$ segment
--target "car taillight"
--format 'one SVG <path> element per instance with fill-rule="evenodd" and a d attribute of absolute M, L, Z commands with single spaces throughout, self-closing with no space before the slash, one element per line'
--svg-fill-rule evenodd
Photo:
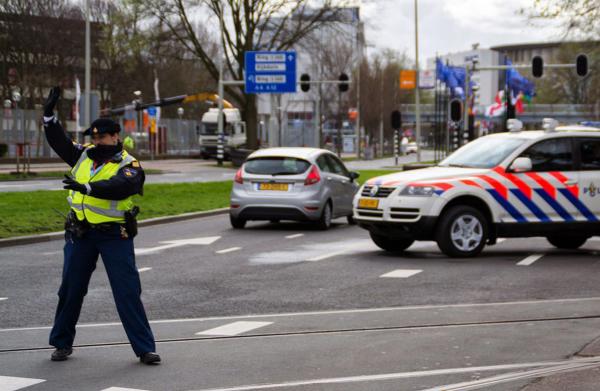
<path fill-rule="evenodd" d="M 318 183 L 321 179 L 319 172 L 316 166 L 314 165 L 313 165 L 310 171 L 305 180 L 304 184 L 307 185 L 312 185 Z"/>
<path fill-rule="evenodd" d="M 241 167 L 236 173 L 234 180 L 236 183 L 243 184 L 242 169 Z"/>

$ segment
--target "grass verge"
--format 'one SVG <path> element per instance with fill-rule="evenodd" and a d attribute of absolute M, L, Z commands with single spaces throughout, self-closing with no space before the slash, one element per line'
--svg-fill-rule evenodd
<path fill-rule="evenodd" d="M 69 209 L 66 201 L 67 191 L 56 191 L 10 192 L 0 193 L 0 238 L 44 233 L 62 230 L 64 219 L 60 214 L 66 214 Z M 221 182 L 163 184 L 149 184 L 144 186 L 144 197 L 136 196 L 136 204 L 140 206 L 141 212 L 138 218 L 143 219 L 222 208 L 229 206 L 229 196 L 232 184 L 231 180 Z M 357 182 L 361 183 L 373 177 L 388 174 L 395 171 L 385 170 L 362 170 Z"/>

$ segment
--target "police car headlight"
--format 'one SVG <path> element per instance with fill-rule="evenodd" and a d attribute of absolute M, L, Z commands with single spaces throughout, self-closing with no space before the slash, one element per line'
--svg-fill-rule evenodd
<path fill-rule="evenodd" d="M 400 195 L 405 196 L 421 196 L 428 197 L 433 195 L 435 190 L 434 187 L 430 186 L 424 186 L 410 185 L 406 187 L 400 192 Z"/>

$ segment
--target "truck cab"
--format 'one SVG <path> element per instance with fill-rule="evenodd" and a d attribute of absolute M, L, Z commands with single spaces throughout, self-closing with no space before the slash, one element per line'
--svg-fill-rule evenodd
<path fill-rule="evenodd" d="M 236 108 L 224 108 L 223 113 L 225 118 L 223 130 L 223 142 L 225 159 L 228 159 L 231 149 L 237 148 L 246 143 L 246 123 L 242 121 L 240 111 Z M 219 139 L 218 128 L 218 116 L 219 110 L 216 108 L 210 108 L 202 117 L 202 121 L 199 139 L 200 152 L 202 157 L 206 159 L 217 157 L 217 147 Z"/>

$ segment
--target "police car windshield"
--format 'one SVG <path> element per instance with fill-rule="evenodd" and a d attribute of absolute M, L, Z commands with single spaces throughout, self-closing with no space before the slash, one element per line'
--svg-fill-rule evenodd
<path fill-rule="evenodd" d="M 527 140 L 526 138 L 510 137 L 482 137 L 460 148 L 440 163 L 439 166 L 450 167 L 488 168 L 494 167 L 501 163 L 504 159 Z"/>

